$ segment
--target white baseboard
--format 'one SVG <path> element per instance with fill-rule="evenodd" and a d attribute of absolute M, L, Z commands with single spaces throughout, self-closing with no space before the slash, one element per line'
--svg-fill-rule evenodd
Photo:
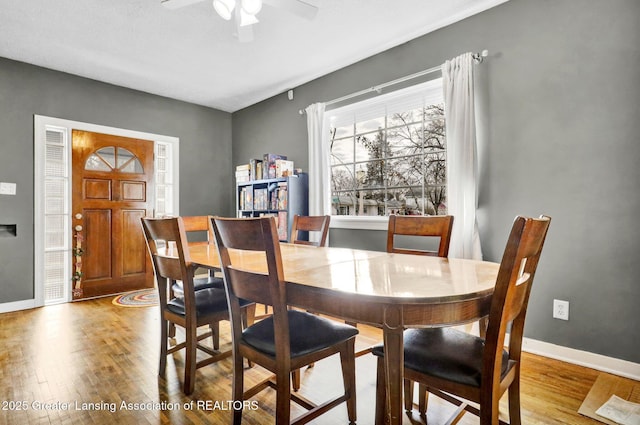
<path fill-rule="evenodd" d="M 31 299 L 32 300 L 27 300 L 5 303 L 0 303 L 0 313 L 4 313 L 22 310 L 31 309 L 37 307 L 35 300 Z"/>
<path fill-rule="evenodd" d="M 526 352 L 543 356 L 586 367 L 605 372 L 640 381 L 640 364 L 593 353 L 570 348 L 528 338 L 524 338 L 522 349 Z"/>

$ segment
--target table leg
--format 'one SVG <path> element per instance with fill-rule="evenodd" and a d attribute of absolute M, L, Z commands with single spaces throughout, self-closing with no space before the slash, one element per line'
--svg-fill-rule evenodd
<path fill-rule="evenodd" d="M 387 388 L 387 418 L 390 425 L 402 425 L 402 401 L 403 379 L 403 366 L 404 362 L 403 341 L 402 311 L 400 307 L 386 307 L 384 314 L 383 333 L 385 352 L 385 368 Z"/>

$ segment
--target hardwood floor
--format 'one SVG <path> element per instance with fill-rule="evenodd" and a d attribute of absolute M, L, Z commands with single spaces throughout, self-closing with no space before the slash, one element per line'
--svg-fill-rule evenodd
<path fill-rule="evenodd" d="M 0 424 L 227 424 L 232 420 L 228 405 L 231 392 L 231 359 L 197 370 L 195 392 L 188 398 L 181 393 L 184 357 L 181 352 L 168 358 L 166 377 L 159 379 L 157 374 L 159 350 L 159 315 L 157 307 L 125 308 L 112 305 L 110 297 L 0 315 Z M 522 395 L 523 424 L 600 424 L 594 420 L 578 415 L 577 410 L 600 372 L 586 368 L 527 354 L 523 361 Z M 301 393 L 312 400 L 321 401 L 330 394 L 340 392 L 342 383 L 337 358 L 316 363 L 315 367 L 303 370 Z M 370 354 L 357 359 L 358 407 L 358 424 L 373 425 L 375 398 L 375 359 Z M 250 425 L 274 424 L 275 393 L 267 390 L 254 397 L 253 409 L 245 410 L 243 423 Z M 431 396 L 427 423 L 441 424 L 454 407 Z M 345 406 L 341 406 L 312 423 L 332 425 L 347 422 Z M 363 348 L 380 339 L 379 330 L 363 326 L 356 349 Z M 246 386 L 268 376 L 265 371 L 256 366 L 247 371 Z M 229 344 L 228 325 L 222 324 L 221 348 Z M 413 417 L 405 416 L 404 424 L 425 423 L 414 411 Z M 462 419 L 461 424 L 478 424 L 478 418 L 468 414 Z M 292 407 L 294 416 L 303 412 L 296 405 Z"/>

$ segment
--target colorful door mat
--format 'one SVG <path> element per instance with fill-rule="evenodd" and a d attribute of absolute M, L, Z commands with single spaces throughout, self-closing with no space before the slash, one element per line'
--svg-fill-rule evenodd
<path fill-rule="evenodd" d="M 158 294 L 155 288 L 139 290 L 121 294 L 115 297 L 112 302 L 115 305 L 123 307 L 146 307 L 158 305 Z"/>

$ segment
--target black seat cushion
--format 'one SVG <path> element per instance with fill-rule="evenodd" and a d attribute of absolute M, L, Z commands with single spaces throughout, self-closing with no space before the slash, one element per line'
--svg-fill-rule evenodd
<path fill-rule="evenodd" d="M 484 349 L 484 340 L 476 336 L 450 328 L 429 328 L 425 329 L 410 329 L 404 332 L 404 357 L 405 367 L 423 374 L 475 387 L 480 387 L 482 370 L 482 357 Z M 509 365 L 508 352 L 503 350 L 501 375 L 507 372 Z M 372 353 L 377 356 L 384 356 L 384 345 L 378 345 L 373 348 Z"/>
<path fill-rule="evenodd" d="M 193 281 L 194 285 L 194 290 L 197 291 L 210 288 L 224 289 L 224 283 L 223 278 L 215 277 L 207 276 L 209 277 L 196 278 L 195 277 Z M 183 284 L 181 281 L 177 281 L 172 285 L 172 289 L 175 297 L 182 297 L 184 292 L 183 289 Z"/>
<path fill-rule="evenodd" d="M 208 288 L 195 291 L 196 316 L 198 316 L 221 312 L 228 312 L 228 305 L 225 290 L 217 288 Z M 167 309 L 172 312 L 181 315 L 185 316 L 185 307 L 183 297 L 176 297 L 167 302 Z M 252 303 L 241 299 L 240 300 L 241 308 Z"/>
<path fill-rule="evenodd" d="M 288 315 L 290 335 L 290 345 L 291 357 L 293 358 L 317 351 L 345 341 L 358 334 L 358 330 L 351 326 L 305 312 L 296 310 L 289 310 Z M 245 329 L 242 336 L 244 343 L 270 356 L 275 356 L 274 329 L 273 316 L 270 316 Z"/>

